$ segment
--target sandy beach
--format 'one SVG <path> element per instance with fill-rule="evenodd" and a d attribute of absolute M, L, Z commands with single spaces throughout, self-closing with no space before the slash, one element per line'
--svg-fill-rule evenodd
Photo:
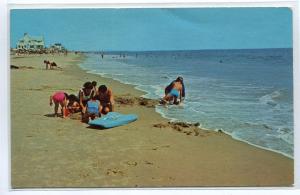
<path fill-rule="evenodd" d="M 114 80 L 87 73 L 79 68 L 78 64 L 84 59 L 84 55 L 77 55 L 70 53 L 69 55 L 11 56 L 11 65 L 19 66 L 19 69 L 10 69 L 11 83 L 10 93 L 11 107 L 11 188 L 43 188 L 128 187 L 187 187 L 244 186 L 292 186 L 294 182 L 294 161 L 280 154 L 258 148 L 236 140 L 221 132 L 205 131 L 193 126 L 186 127 L 182 124 L 170 124 L 168 120 L 156 113 L 154 108 L 155 102 L 138 98 L 144 93 L 137 90 L 131 85 L 123 84 Z M 89 129 L 87 124 L 71 118 L 64 119 L 51 116 L 54 108 L 49 106 L 49 96 L 56 91 L 63 91 L 70 93 L 77 94 L 84 82 L 96 80 L 99 84 L 105 84 L 112 89 L 116 97 L 115 111 L 126 114 L 131 113 L 137 114 L 140 119 L 127 125 L 105 130 Z M 45 70 L 44 59 L 56 62 L 61 69 Z"/>

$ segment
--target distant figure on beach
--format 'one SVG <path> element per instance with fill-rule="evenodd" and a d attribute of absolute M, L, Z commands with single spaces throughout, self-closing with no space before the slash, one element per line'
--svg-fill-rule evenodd
<path fill-rule="evenodd" d="M 81 111 L 81 108 L 79 103 L 79 99 L 73 94 L 69 95 L 68 103 L 67 105 L 67 109 L 69 113 L 76 113 Z"/>
<path fill-rule="evenodd" d="M 83 87 L 79 92 L 79 103 L 81 107 L 82 113 L 83 115 L 86 111 L 86 105 L 89 100 L 95 95 L 93 90 L 93 86 L 91 82 L 87 82 L 85 83 L 84 83 Z"/>
<path fill-rule="evenodd" d="M 178 78 L 177 76 L 177 79 L 171 82 L 165 89 L 165 96 L 167 96 L 171 91 L 173 87 L 173 84 L 178 81 L 182 84 L 182 94 L 181 94 L 182 96 L 180 101 L 183 101 L 185 97 L 185 88 L 183 80 L 183 78 L 179 76 Z M 174 98 L 174 102 L 172 102 L 176 104 L 177 102 L 175 102 L 175 100 Z M 176 100 L 177 101 L 177 98 Z"/>
<path fill-rule="evenodd" d="M 179 104 L 183 99 L 183 78 L 181 77 L 179 77 L 169 85 L 165 90 L 165 94 L 164 98 L 163 98 L 161 103 L 164 104 L 165 104 L 172 101 L 175 104 Z M 179 101 L 178 103 L 178 99 L 179 97 Z"/>
<path fill-rule="evenodd" d="M 99 85 L 97 99 L 99 100 L 102 108 L 101 109 L 101 113 L 103 114 L 107 114 L 108 112 L 112 112 L 113 110 L 114 103 L 114 99 L 113 95 L 112 90 L 108 88 L 104 85 L 101 85 L 100 87 Z"/>
<path fill-rule="evenodd" d="M 101 53 L 101 57 L 103 60 L 104 56 L 104 53 Z"/>
<path fill-rule="evenodd" d="M 53 63 L 50 63 L 50 69 L 53 69 L 54 67 L 58 67 L 56 63 L 55 62 L 51 62 Z"/>
<path fill-rule="evenodd" d="M 44 63 L 46 66 L 46 70 L 49 68 L 50 62 L 51 61 L 45 60 L 44 59 Z"/>
<path fill-rule="evenodd" d="M 82 121 L 85 122 L 89 122 L 91 120 L 95 120 L 93 119 L 97 118 L 101 116 L 101 108 L 100 101 L 96 99 L 98 98 L 95 96 L 94 96 L 87 102 L 86 111 L 85 113 L 84 113 Z"/>
<path fill-rule="evenodd" d="M 68 102 L 68 98 L 69 98 L 67 93 L 65 93 L 60 91 L 58 92 L 57 92 L 50 96 L 50 106 L 52 106 L 54 101 L 54 114 L 57 118 L 58 114 L 58 110 L 60 104 L 61 107 L 61 113 L 63 118 L 65 118 L 67 116 L 66 107 Z"/>

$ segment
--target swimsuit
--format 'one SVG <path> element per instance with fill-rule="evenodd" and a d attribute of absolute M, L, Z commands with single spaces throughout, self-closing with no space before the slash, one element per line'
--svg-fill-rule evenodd
<path fill-rule="evenodd" d="M 165 89 L 165 94 L 169 94 L 171 90 L 174 83 L 175 82 L 177 81 L 175 80 L 171 82 Z M 185 97 L 185 87 L 183 81 L 182 84 L 182 97 Z"/>
<path fill-rule="evenodd" d="M 63 102 L 65 98 L 65 96 L 64 92 L 56 92 L 53 96 L 52 98 L 54 102 Z"/>
<path fill-rule="evenodd" d="M 84 94 L 83 95 L 82 98 L 82 102 L 85 107 L 86 104 L 88 100 L 89 102 L 90 98 L 91 100 L 92 94 L 94 94 L 92 89 L 89 95 L 85 95 L 85 93 L 83 89 L 82 88 L 79 92 L 78 97 L 79 95 L 79 100 L 80 98 L 80 93 Z"/>
<path fill-rule="evenodd" d="M 179 91 L 176 89 L 172 89 L 169 94 L 172 96 L 176 97 L 177 99 L 179 96 Z"/>
<path fill-rule="evenodd" d="M 79 97 L 80 99 L 80 94 L 82 91 L 83 97 L 83 101 L 86 101 L 90 99 L 93 91 L 92 89 L 89 95 L 85 95 L 85 93 L 83 89 L 81 89 L 79 93 Z"/>
<path fill-rule="evenodd" d="M 87 112 L 91 114 L 99 114 L 99 102 L 98 100 L 94 101 L 91 101 L 91 100 L 87 102 Z"/>

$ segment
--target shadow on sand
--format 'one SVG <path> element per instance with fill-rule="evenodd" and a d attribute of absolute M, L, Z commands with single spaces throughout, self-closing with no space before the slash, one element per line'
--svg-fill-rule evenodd
<path fill-rule="evenodd" d="M 88 127 L 85 127 L 89 129 L 100 130 L 110 130 L 111 128 L 110 129 L 101 127 L 102 126 L 93 126 L 89 125 Z"/>
<path fill-rule="evenodd" d="M 46 114 L 43 116 L 50 117 L 55 117 L 57 116 L 53 113 L 51 114 Z"/>

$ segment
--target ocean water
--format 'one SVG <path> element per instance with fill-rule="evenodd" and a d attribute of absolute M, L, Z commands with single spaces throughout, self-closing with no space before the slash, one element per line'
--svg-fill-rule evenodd
<path fill-rule="evenodd" d="M 214 130 L 222 130 L 233 137 L 253 145 L 275 151 L 293 158 L 294 139 L 293 132 L 293 78 L 292 49 L 250 49 L 248 50 L 211 50 L 189 51 L 166 51 L 144 52 L 115 52 L 105 53 L 104 58 L 97 54 L 88 54 L 86 59 L 80 66 L 88 72 L 98 74 L 129 84 L 135 84 L 136 88 L 146 92 L 145 97 L 156 99 L 163 97 L 164 93 L 164 87 L 179 76 L 183 76 L 186 89 L 186 97 L 183 106 L 157 106 L 155 110 L 168 119 L 192 122 L 199 122 L 203 128 Z"/>

